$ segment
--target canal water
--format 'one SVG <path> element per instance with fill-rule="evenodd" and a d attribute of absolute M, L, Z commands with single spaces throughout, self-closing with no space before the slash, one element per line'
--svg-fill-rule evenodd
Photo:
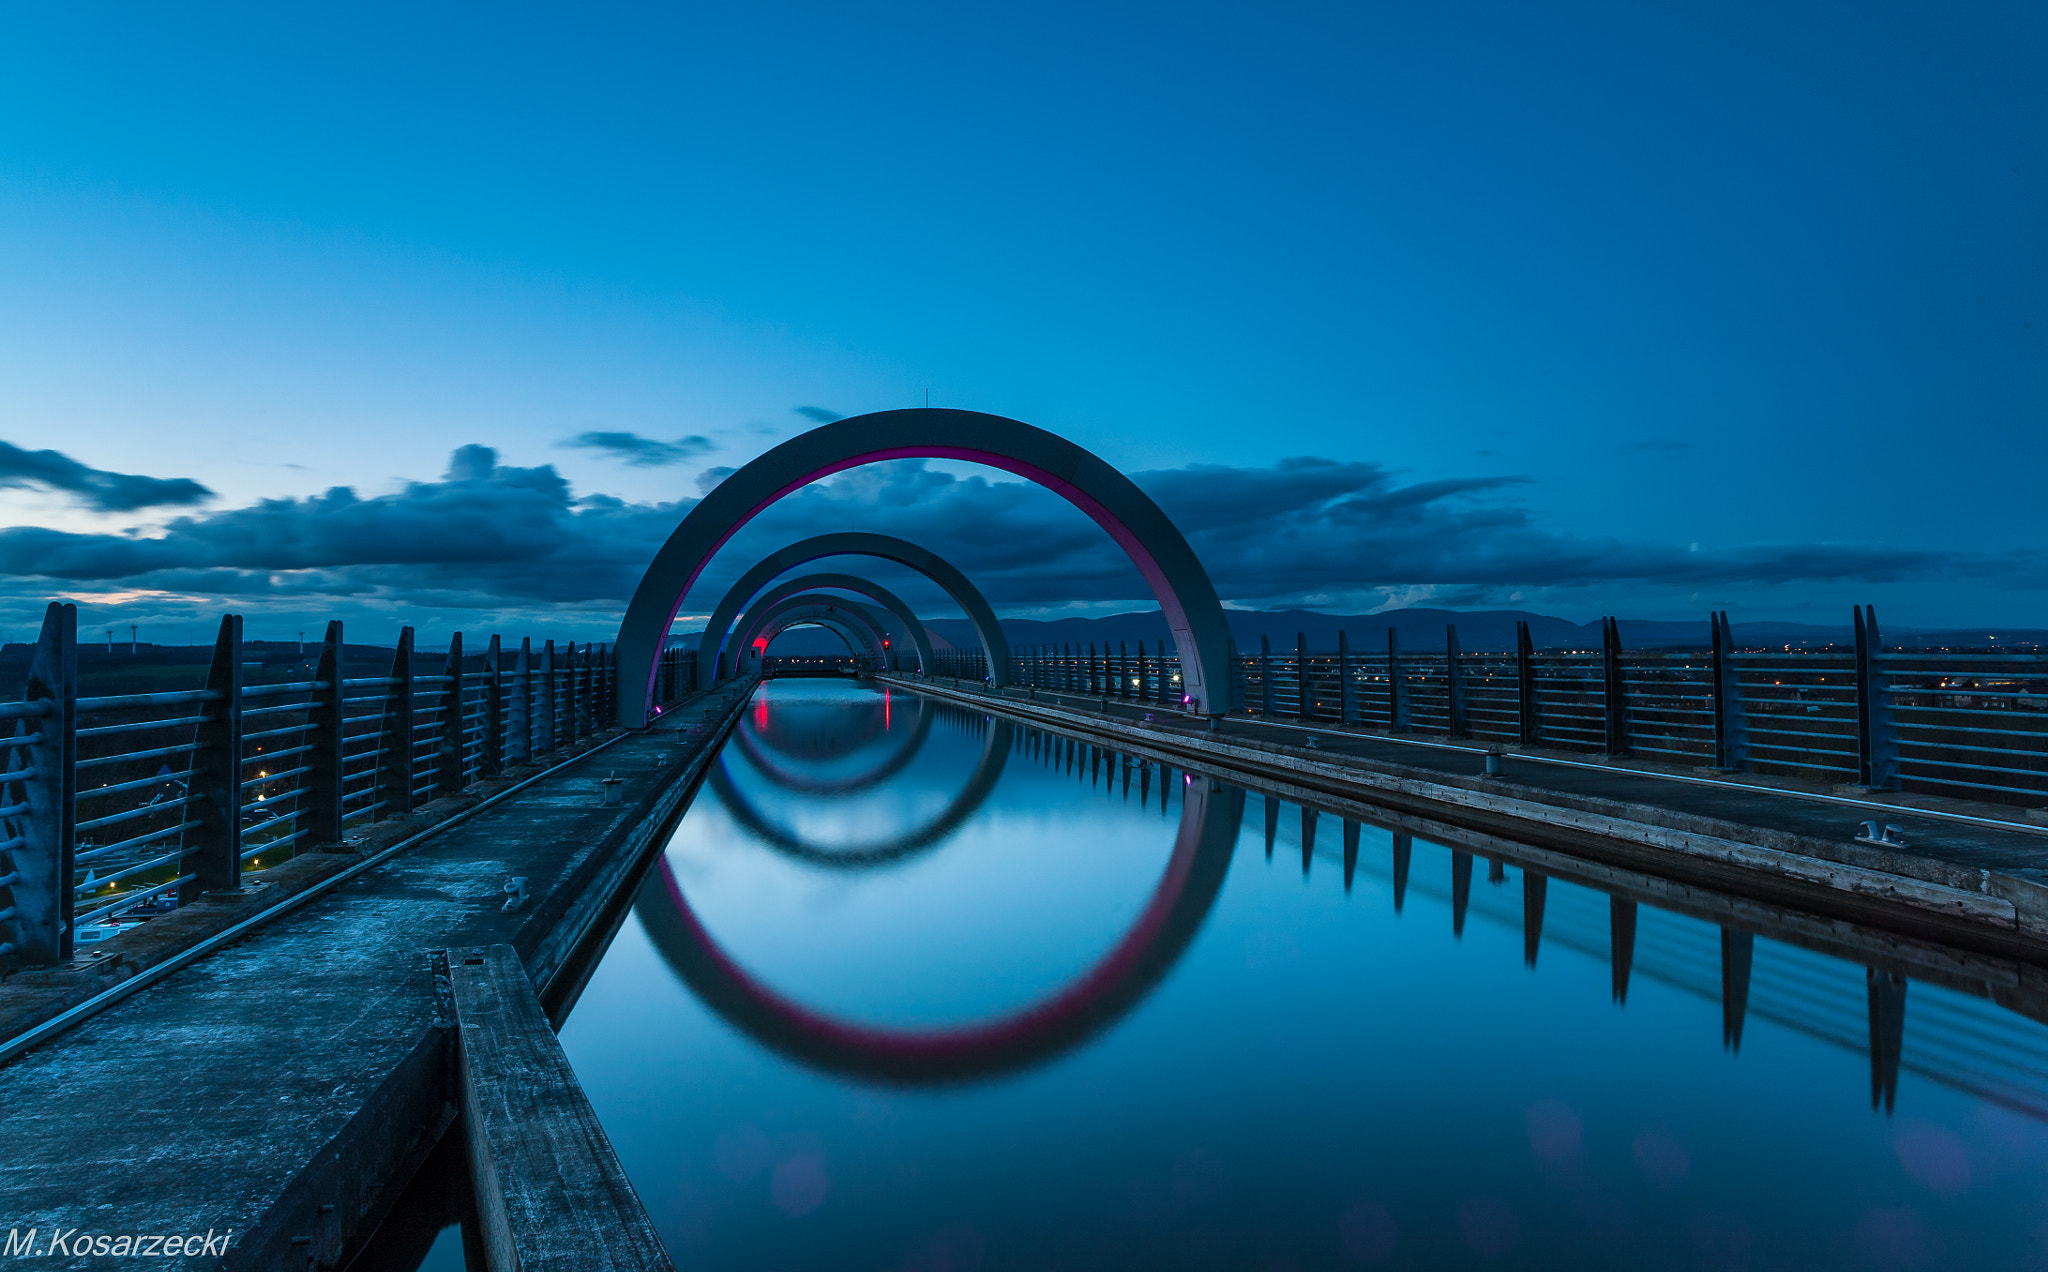
<path fill-rule="evenodd" d="M 907 693 L 836 680 L 776 680 L 760 689 L 560 1035 L 641 1198 L 681 1268 L 725 1270 L 1540 1268 L 2048 1268 L 2048 1028 L 2013 1009 L 2013 969 L 1934 949 L 1888 958 L 1879 935 L 1636 878 L 1618 898 L 1581 880 L 1613 881 L 1500 843 L 1401 834 Z"/>

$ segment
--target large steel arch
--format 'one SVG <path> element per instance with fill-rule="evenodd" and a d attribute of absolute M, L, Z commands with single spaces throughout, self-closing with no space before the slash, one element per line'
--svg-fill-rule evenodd
<path fill-rule="evenodd" d="M 1213 583 L 1181 533 L 1159 507 L 1126 476 L 1074 442 L 1013 419 L 970 411 L 918 408 L 856 416 L 808 431 L 773 448 L 728 476 L 693 507 L 653 559 L 627 610 L 617 645 L 622 684 L 638 688 L 618 695 L 621 724 L 644 727 L 652 703 L 659 653 L 678 608 L 717 549 L 760 512 L 796 489 L 846 469 L 895 458 L 941 458 L 980 463 L 1022 476 L 1059 494 L 1100 524 L 1127 553 L 1157 597 L 1180 654 L 1187 706 L 1199 714 L 1228 712 L 1230 634 Z M 999 630 L 984 634 L 997 684 L 1007 683 L 1007 660 Z"/>
<path fill-rule="evenodd" d="M 818 573 L 805 575 L 776 584 L 754 601 L 733 632 L 735 649 L 744 649 L 747 637 L 766 607 L 795 594 L 830 590 L 849 591 L 867 597 L 896 619 L 897 625 L 916 650 L 920 669 L 929 674 L 934 663 L 929 637 L 922 623 L 898 596 L 876 584 L 853 575 L 834 573 Z"/>
<path fill-rule="evenodd" d="M 821 599 L 814 594 L 786 598 L 762 615 L 756 630 L 764 634 L 765 641 L 769 642 L 789 628 L 806 624 L 825 626 L 851 636 L 866 648 L 868 656 L 880 667 L 886 658 L 886 637 L 883 626 L 873 614 L 858 604 L 836 596 Z"/>
<path fill-rule="evenodd" d="M 744 644 L 735 641 L 735 660 L 764 655 L 767 645 L 790 628 L 842 616 L 865 631 L 869 639 L 872 670 L 888 670 L 891 641 L 889 629 L 876 612 L 843 596 L 821 593 L 802 593 L 782 598 L 777 603 L 756 607 L 758 613 L 749 612 L 753 622 L 736 630 Z"/>
<path fill-rule="evenodd" d="M 802 540 L 765 557 L 728 590 L 712 614 L 700 642 L 697 662 L 698 688 L 705 688 L 731 673 L 730 659 L 720 651 L 735 616 L 753 595 L 782 574 L 814 560 L 835 556 L 866 556 L 893 561 L 921 573 L 940 586 L 965 613 L 982 641 L 996 684 L 1008 683 L 1008 654 L 1001 627 L 986 599 L 964 574 L 935 553 L 900 538 L 863 532 L 839 532 Z"/>

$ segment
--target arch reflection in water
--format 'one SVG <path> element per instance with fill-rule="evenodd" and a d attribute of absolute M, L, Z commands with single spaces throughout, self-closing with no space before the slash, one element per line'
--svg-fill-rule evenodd
<path fill-rule="evenodd" d="M 767 751 L 784 749 L 789 740 L 781 740 L 766 726 L 743 725 L 732 733 L 728 744 L 736 748 L 750 766 L 778 788 L 803 794 L 822 796 L 852 794 L 882 786 L 916 759 L 928 740 L 935 720 L 942 714 L 937 703 L 920 695 L 907 695 L 906 707 L 917 720 L 905 742 L 895 748 L 883 764 L 850 777 L 823 778 L 782 766 Z M 873 719 L 883 719 L 893 703 L 866 713 Z M 820 734 L 836 741 L 842 736 L 835 731 L 819 730 Z M 820 758 L 813 752 L 800 752 L 803 758 Z M 891 692 L 884 690 L 885 703 Z"/>
<path fill-rule="evenodd" d="M 763 816 L 735 785 L 730 774 L 731 752 L 724 753 L 711 769 L 708 784 L 737 822 L 765 843 L 790 856 L 836 869 L 863 869 L 895 861 L 940 844 L 985 801 L 999 779 L 1011 750 L 1012 723 L 958 712 L 970 730 L 984 735 L 982 756 L 968 782 L 937 818 L 919 827 L 898 833 L 879 843 L 840 847 L 815 844 Z M 929 731 L 928 726 L 895 766 L 899 770 L 914 759 Z M 930 703 L 925 710 L 934 715 L 947 708 Z M 846 789 L 853 792 L 873 783 L 857 782 Z"/>
<path fill-rule="evenodd" d="M 2038 1122 L 2048 1030 L 1999 1002 L 2036 1012 L 2025 971 L 1413 817 L 1250 782 L 1256 802 L 1218 893 L 1149 901 L 1209 786 L 1085 740 L 1018 727 L 999 788 L 939 849 L 890 868 L 832 872 L 769 850 L 706 797 L 565 1031 L 565 1044 L 671 1248 L 694 1267 L 967 1267 L 1031 1267 L 1357 1267 L 1361 1249 L 1396 1267 L 1715 1267 L 1732 1231 L 1769 1267 L 2027 1266 L 2032 1209 L 2048 1183 L 2048 1128 Z M 804 712 L 769 702 L 756 751 L 791 774 L 855 781 L 899 755 L 914 695 L 896 693 L 880 735 L 857 687 L 803 690 L 840 695 L 850 747 L 817 734 Z M 987 740 L 938 716 L 901 780 L 836 801 L 914 823 L 958 795 Z M 873 817 L 816 817 L 832 801 L 778 785 L 732 747 L 735 783 L 761 811 L 822 846 L 873 835 Z M 1135 946 L 1151 966 L 1119 979 L 1102 969 Z"/>
<path fill-rule="evenodd" d="M 1089 968 L 1057 991 L 995 1019 L 941 1028 L 881 1027 L 840 1019 L 778 993 L 719 946 L 691 908 L 678 876 L 665 857 L 637 899 L 636 916 L 661 957 L 707 1006 L 755 1040 L 807 1066 L 894 1084 L 939 1084 L 1015 1072 L 1067 1052 L 1110 1026 L 1138 1004 L 1174 965 L 1206 918 L 1228 872 L 1242 814 L 1243 792 L 1208 779 L 1188 777 L 1183 782 L 1180 818 L 1171 853 L 1150 897 L 1128 930 Z M 764 843 L 811 864 L 843 869 L 868 868 L 901 859 L 916 849 L 937 847 L 986 799 L 1010 754 L 1023 751 L 1021 731 L 1002 721 L 955 711 L 965 722 L 982 724 L 983 755 L 970 780 L 939 820 L 882 845 L 851 850 L 808 843 L 769 822 L 746 801 L 728 775 L 715 771 L 712 783 L 736 820 Z M 1114 759 L 1091 747 L 1094 772 L 1117 769 Z M 950 709 L 928 701 L 928 718 Z"/>

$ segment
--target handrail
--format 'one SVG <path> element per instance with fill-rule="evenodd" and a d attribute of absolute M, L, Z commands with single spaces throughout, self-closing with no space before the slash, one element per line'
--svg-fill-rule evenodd
<path fill-rule="evenodd" d="M 14 880 L 53 874 L 77 893 L 90 864 L 125 861 L 113 875 L 93 877 L 94 902 L 109 883 L 134 885 L 78 917 L 107 920 L 154 897 L 151 913 L 239 883 L 245 862 L 281 862 L 311 846 L 336 843 L 368 822 L 406 813 L 522 764 L 543 760 L 603 732 L 616 713 L 617 671 L 611 647 L 573 645 L 565 658 L 549 643 L 515 652 L 498 641 L 464 658 L 458 643 L 440 668 L 417 667 L 411 629 L 403 630 L 389 675 L 347 676 L 339 624 L 330 625 L 314 676 L 275 683 L 244 683 L 240 618 L 225 616 L 206 677 L 200 684 L 142 693 L 78 695 L 75 609 L 55 603 L 31 656 L 37 696 L 0 705 L 0 720 L 31 721 L 33 730 L 0 733 L 0 855 L 0 903 L 0 972 L 69 958 L 75 937 L 69 907 L 13 889 Z M 664 702 L 694 682 L 693 656 L 669 651 L 659 662 Z M 136 825 L 155 828 L 112 844 L 92 845 L 94 832 Z M 69 797 L 73 813 L 57 820 L 30 816 L 46 799 Z M 17 866 L 40 858 L 47 864 L 26 876 Z M 131 860 L 137 848 L 161 849 L 145 862 Z"/>

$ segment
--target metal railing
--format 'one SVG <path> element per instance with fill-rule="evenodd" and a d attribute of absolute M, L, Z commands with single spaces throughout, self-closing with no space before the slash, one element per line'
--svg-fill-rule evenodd
<path fill-rule="evenodd" d="M 1384 649 L 1354 650 L 1340 631 L 1337 650 L 1310 650 L 1303 635 L 1278 652 L 1262 637 L 1259 652 L 1232 654 L 1231 710 L 1248 717 L 1361 726 L 1375 731 L 1639 758 L 1673 764 L 2033 807 L 2048 807 L 2048 655 L 1884 648 L 1871 610 L 1857 609 L 1853 647 L 1810 651 L 1735 649 L 1725 613 L 1712 616 L 1707 650 L 1623 651 L 1614 619 L 1604 620 L 1602 649 L 1537 652 L 1523 623 L 1514 652 L 1464 653 L 1451 625 L 1442 650 L 1405 651 L 1391 629 Z M 1178 656 L 1159 641 L 1153 646 L 1021 646 L 1010 650 L 1013 679 L 1021 687 L 1135 703 L 1180 704 Z M 940 653 L 941 674 L 979 681 L 987 676 L 987 661 L 979 649 Z"/>
<path fill-rule="evenodd" d="M 81 944 L 110 935 L 112 919 L 149 916 L 243 886 L 244 871 L 278 866 L 303 848 L 341 848 L 344 835 L 377 820 L 399 815 L 607 729 L 616 715 L 619 667 L 609 646 L 524 642 L 509 656 L 494 635 L 481 653 L 466 656 L 457 633 L 436 675 L 417 670 L 412 628 L 403 628 L 388 675 L 347 677 L 341 622 L 329 623 L 311 678 L 264 683 L 243 660 L 241 616 L 224 616 L 203 684 L 199 688 L 93 697 L 78 696 L 76 607 L 52 604 L 33 652 L 22 702 L 1 704 L 0 776 L 0 957 L 9 967 L 63 961 Z M 694 651 L 669 649 L 657 666 L 656 695 L 665 704 L 694 681 Z"/>

